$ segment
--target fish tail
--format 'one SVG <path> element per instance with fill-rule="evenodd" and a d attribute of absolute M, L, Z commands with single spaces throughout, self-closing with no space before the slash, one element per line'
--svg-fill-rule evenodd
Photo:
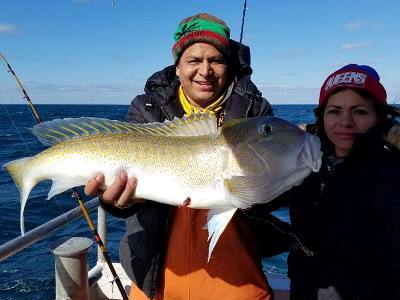
<path fill-rule="evenodd" d="M 12 161 L 4 165 L 3 167 L 11 176 L 20 193 L 21 210 L 20 215 L 20 220 L 21 234 L 24 235 L 25 231 L 23 214 L 24 210 L 29 194 L 33 187 L 38 183 L 28 174 L 32 172 L 28 172 L 30 168 L 29 165 L 32 159 L 31 157 L 24 158 Z"/>

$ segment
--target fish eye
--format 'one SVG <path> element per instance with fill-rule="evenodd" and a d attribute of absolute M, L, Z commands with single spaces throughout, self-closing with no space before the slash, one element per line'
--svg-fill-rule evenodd
<path fill-rule="evenodd" d="M 270 125 L 264 124 L 261 129 L 261 133 L 267 135 L 271 134 L 273 130 L 271 126 Z"/>

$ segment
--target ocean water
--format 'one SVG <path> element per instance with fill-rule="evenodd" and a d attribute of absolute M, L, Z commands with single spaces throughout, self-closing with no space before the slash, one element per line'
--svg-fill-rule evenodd
<path fill-rule="evenodd" d="M 50 251 L 51 245 L 72 236 L 92 237 L 86 222 L 82 217 L 57 231 L 49 237 L 0 262 L 0 299 L 4 300 L 19 299 L 41 300 L 55 298 L 54 258 Z M 0 166 L 15 159 L 33 155 L 45 149 L 32 134 L 30 130 L 36 123 L 27 105 L 0 105 Z M 25 208 L 25 226 L 27 231 L 40 225 L 77 206 L 76 201 L 67 192 L 46 201 L 46 196 L 50 186 L 49 182 L 44 182 L 35 187 Z M 20 207 L 18 191 L 9 175 L 0 168 L 0 245 L 20 235 L 19 218 Z M 37 110 L 44 121 L 59 118 L 88 116 L 124 120 L 128 106 L 120 105 L 38 105 Z M 274 105 L 274 112 L 276 116 L 282 117 L 297 124 L 313 122 L 313 111 L 314 105 Z M 118 260 L 119 241 L 124 232 L 124 221 L 109 215 L 108 220 L 108 238 L 107 249 L 113 262 Z M 286 274 L 286 254 L 281 254 L 272 258 L 264 259 L 263 264 L 265 272 Z M 96 249 L 94 245 L 89 252 L 89 267 L 94 266 L 96 259 Z M 288 222 L 288 210 L 284 208 L 274 213 L 280 218 Z M 90 215 L 96 222 L 97 216 L 95 211 Z"/>

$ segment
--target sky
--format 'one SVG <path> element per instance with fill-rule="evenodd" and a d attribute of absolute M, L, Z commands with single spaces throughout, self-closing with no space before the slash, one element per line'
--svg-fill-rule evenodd
<path fill-rule="evenodd" d="M 202 12 L 207 12 L 223 19 L 231 29 L 231 38 L 239 41 L 244 1 L 240 0 L 147 0 L 143 1 L 125 0 L 104 0 L 0 0 L 0 51 L 6 58 L 20 79 L 34 104 L 129 104 L 135 95 L 143 93 L 143 88 L 147 78 L 157 71 L 173 63 L 171 48 L 173 44 L 173 34 L 182 18 Z M 251 47 L 253 73 L 252 79 L 271 104 L 317 104 L 321 84 L 330 73 L 349 63 L 368 64 L 377 70 L 388 93 L 388 102 L 400 104 L 400 53 L 400 0 L 309 1 L 293 0 L 282 1 L 248 0 L 243 35 L 243 43 Z M 0 63 L 0 104 L 24 104 L 21 94 L 6 67 Z"/>

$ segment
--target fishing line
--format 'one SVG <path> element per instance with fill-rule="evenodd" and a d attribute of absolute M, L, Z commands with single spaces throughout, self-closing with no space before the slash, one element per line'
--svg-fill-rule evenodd
<path fill-rule="evenodd" d="M 34 119 L 39 123 L 42 121 L 38 113 L 34 107 L 27 93 L 23 87 L 20 81 L 11 67 L 0 51 L 0 59 L 7 70 L 15 79 L 18 86 L 22 93 L 22 97 L 29 102 L 29 112 Z M 21 141 L 22 141 L 30 156 L 34 156 L 22 135 L 10 113 L 6 107 L 5 103 L 0 98 L 0 102 L 3 108 L 6 112 L 8 117 L 16 131 Z M 61 213 L 64 214 L 65 210 L 61 207 L 60 202 L 61 200 L 58 195 L 53 197 Z M 49 189 L 51 185 L 47 183 Z"/>
<path fill-rule="evenodd" d="M 26 149 L 29 154 L 29 156 L 33 156 L 32 152 L 27 144 L 24 139 L 14 120 L 11 115 L 4 102 L 1 98 L 0 101 L 0 103 L 7 115 L 17 133 L 20 139 L 24 145 Z M 60 204 L 61 200 L 59 197 L 59 195 L 56 195 L 52 197 L 55 199 L 55 203 L 56 203 L 58 207 L 60 212 L 64 215 L 65 211 Z M 49 189 L 51 185 L 48 183 L 46 183 L 46 184 Z"/>
<path fill-rule="evenodd" d="M 2 100 L 1 98 L 0 100 L 1 106 L 2 106 L 6 113 L 14 128 L 18 134 L 18 135 L 20 139 L 23 143 L 24 144 L 26 149 L 30 156 L 32 156 L 32 152 L 30 150 L 28 146 L 25 142 L 20 131 L 17 127 L 14 121 L 5 105 Z"/>
<path fill-rule="evenodd" d="M 113 282 L 117 284 L 118 289 L 121 295 L 124 300 L 129 300 L 126 292 L 112 264 L 111 260 L 100 236 L 84 204 L 84 202 L 76 188 L 71 189 L 73 196 L 77 201 L 92 233 L 93 237 L 97 244 L 101 253 L 102 253 L 104 260 L 109 268 L 112 274 L 113 278 Z M 28 105 L 34 115 L 34 118 L 38 124 L 43 123 L 41 118 L 34 106 L 31 100 L 11 66 L 0 51 L 0 58 L 5 64 L 8 70 L 12 75 L 16 83 Z"/>
<path fill-rule="evenodd" d="M 249 218 L 256 220 L 263 223 L 268 223 L 268 224 L 273 226 L 277 231 L 285 235 L 285 234 L 294 238 L 297 243 L 297 247 L 303 251 L 307 256 L 314 256 L 314 252 L 305 247 L 300 239 L 293 233 L 282 229 L 277 225 L 273 222 L 263 218 L 260 218 L 256 216 L 249 214 L 244 210 L 243 211 L 244 215 L 245 215 Z"/>

